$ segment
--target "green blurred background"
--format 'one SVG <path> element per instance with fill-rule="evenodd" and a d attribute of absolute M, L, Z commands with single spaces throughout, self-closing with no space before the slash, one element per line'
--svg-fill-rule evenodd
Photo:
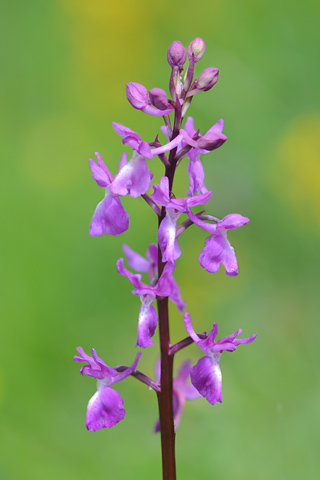
<path fill-rule="evenodd" d="M 223 273 L 207 274 L 196 260 L 207 234 L 199 229 L 190 229 L 180 242 L 183 253 L 175 271 L 197 331 L 209 330 L 213 321 L 219 322 L 219 339 L 242 326 L 244 335 L 259 334 L 255 342 L 221 358 L 224 403 L 211 406 L 203 399 L 187 404 L 177 436 L 177 462 L 179 479 L 252 480 L 319 478 L 319 358 L 318 354 L 320 185 L 319 34 L 320 7 L 318 1 L 226 1 L 176 2 L 77 0 L 2 1 L 0 22 L 1 48 L 0 108 L 1 172 L 1 318 L 0 407 L 1 423 L 0 480 L 161 479 L 160 438 L 151 432 L 158 413 L 154 393 L 132 378 L 118 385 L 128 415 L 115 428 L 92 433 L 85 429 L 86 404 L 96 389 L 95 380 L 79 375 L 78 365 L 71 360 L 79 344 L 87 351 L 93 346 L 109 365 L 130 364 L 134 359 L 139 298 L 130 294 L 131 284 L 116 273 L 115 262 L 122 255 L 121 243 L 125 242 L 142 254 L 155 239 L 156 220 L 142 200 L 124 199 L 132 228 L 121 237 L 90 237 L 88 231 L 92 214 L 103 193 L 91 178 L 88 160 L 98 150 L 114 175 L 123 147 L 111 126 L 113 120 L 137 130 L 145 140 L 153 140 L 162 120 L 135 111 L 126 100 L 125 85 L 129 80 L 142 83 L 148 88 L 167 88 L 170 71 L 166 61 L 166 49 L 177 38 L 186 46 L 198 35 L 206 41 L 206 55 L 196 67 L 196 74 L 211 66 L 220 68 L 220 79 L 212 91 L 196 97 L 189 111 L 202 133 L 223 117 L 228 141 L 222 148 L 204 157 L 207 187 L 214 191 L 208 210 L 219 217 L 236 211 L 252 219 L 248 226 L 228 235 L 238 257 L 240 276 L 231 279 Z M 151 376 L 159 345 L 155 336 L 156 346 L 144 351 L 139 367 Z M 182 317 L 171 307 L 173 342 L 185 336 Z M 184 196 L 188 184 L 183 163 L 175 192 Z M 200 352 L 193 346 L 176 357 L 179 363 L 189 356 L 196 362 Z M 163 170 L 154 162 L 157 182 Z"/>

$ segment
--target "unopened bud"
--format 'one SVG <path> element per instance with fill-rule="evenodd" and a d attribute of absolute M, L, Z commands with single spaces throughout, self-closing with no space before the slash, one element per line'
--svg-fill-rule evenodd
<path fill-rule="evenodd" d="M 148 92 L 146 88 L 142 85 L 138 83 L 134 82 L 128 82 L 126 88 L 126 92 L 128 101 L 130 102 L 133 107 L 140 110 L 150 105 L 150 102 Z"/>
<path fill-rule="evenodd" d="M 151 103 L 154 106 L 160 110 L 165 110 L 171 107 L 168 101 L 167 96 L 165 91 L 159 88 L 154 88 L 149 91 L 149 95 Z"/>
<path fill-rule="evenodd" d="M 194 59 L 195 63 L 199 61 L 203 56 L 205 52 L 205 44 L 202 38 L 198 37 L 197 37 L 189 44 L 188 49 L 188 57 L 190 61 L 193 52 L 194 55 Z"/>
<path fill-rule="evenodd" d="M 175 41 L 169 46 L 167 54 L 167 60 L 169 64 L 173 69 L 174 66 L 178 66 L 181 70 L 186 60 L 186 51 L 184 47 L 180 41 Z"/>
<path fill-rule="evenodd" d="M 208 132 L 202 137 L 198 140 L 198 148 L 202 148 L 206 150 L 211 151 L 218 148 L 219 147 L 227 140 L 226 136 L 220 132 L 216 131 L 217 132 Z"/>
<path fill-rule="evenodd" d="M 219 69 L 213 68 L 208 68 L 202 72 L 197 82 L 196 87 L 198 90 L 207 91 L 211 89 L 216 83 L 218 79 L 219 71 Z"/>

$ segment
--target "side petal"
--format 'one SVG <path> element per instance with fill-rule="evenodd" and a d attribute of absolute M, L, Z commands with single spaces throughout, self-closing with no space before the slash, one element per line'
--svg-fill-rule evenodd
<path fill-rule="evenodd" d="M 250 219 L 239 214 L 229 214 L 220 221 L 217 225 L 217 229 L 222 228 L 227 229 L 225 230 L 231 229 L 235 229 L 240 227 L 248 223 Z"/>
<path fill-rule="evenodd" d="M 169 297 L 171 301 L 172 301 L 176 304 L 179 311 L 181 313 L 184 311 L 186 302 L 182 299 L 179 287 L 176 281 L 172 276 L 170 280 L 170 281 L 172 288 L 172 292 Z"/>
<path fill-rule="evenodd" d="M 222 402 L 222 392 L 221 388 L 222 382 L 222 377 L 220 368 L 219 363 L 220 355 L 219 353 L 215 353 L 212 359 L 206 356 L 201 358 L 195 366 L 191 368 L 190 373 L 191 381 L 194 386 L 203 397 L 207 399 L 209 403 L 213 405 L 217 402 Z"/>
<path fill-rule="evenodd" d="M 123 407 L 123 401 L 121 398 L 119 393 L 110 387 L 103 387 L 95 393 L 95 394 L 89 401 L 87 409 L 86 424 L 87 430 L 96 431 L 102 428 L 109 428 L 115 425 L 125 417 L 125 410 Z"/>
<path fill-rule="evenodd" d="M 95 160 L 91 158 L 89 159 L 91 171 L 92 171 L 92 176 L 98 185 L 102 187 L 106 187 L 112 182 L 113 178 L 111 174 L 106 166 L 103 161 L 99 153 L 97 152 L 96 151 L 96 155 L 98 159 L 98 165 Z"/>
<path fill-rule="evenodd" d="M 125 232 L 129 227 L 129 216 L 123 207 L 119 198 L 106 191 L 106 196 L 97 206 L 90 225 L 90 235 L 93 236 L 97 235 L 101 236 L 103 233 L 117 236 Z"/>
<path fill-rule="evenodd" d="M 128 265 L 136 271 L 139 272 L 147 272 L 149 268 L 150 264 L 150 262 L 134 251 L 127 245 L 123 243 L 122 247 L 123 251 L 127 258 Z"/>
<path fill-rule="evenodd" d="M 188 164 L 187 170 L 190 178 L 189 191 L 187 194 L 189 196 L 200 195 L 200 193 L 204 193 L 208 192 L 204 184 L 204 176 L 205 178 L 203 167 L 199 158 L 195 160 L 190 160 Z"/>

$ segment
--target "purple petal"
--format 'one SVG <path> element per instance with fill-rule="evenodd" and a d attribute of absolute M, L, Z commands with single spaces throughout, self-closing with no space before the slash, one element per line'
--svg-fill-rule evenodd
<path fill-rule="evenodd" d="M 153 268 L 157 268 L 158 264 L 158 246 L 155 244 L 150 244 L 148 247 L 147 254 L 146 252 L 146 257 L 150 263 L 155 267 Z"/>
<path fill-rule="evenodd" d="M 224 121 L 225 120 L 221 119 L 215 124 L 207 131 L 205 135 L 207 134 L 216 133 L 222 133 L 224 125 Z"/>
<path fill-rule="evenodd" d="M 190 373 L 191 381 L 194 386 L 203 397 L 207 399 L 209 403 L 213 405 L 217 402 L 222 402 L 222 392 L 221 388 L 222 378 L 221 372 L 219 364 L 220 355 L 219 353 L 215 353 L 212 358 L 206 356 L 201 358 L 195 366 L 191 368 Z"/>
<path fill-rule="evenodd" d="M 195 332 L 193 327 L 190 315 L 187 311 L 184 315 L 184 323 L 188 334 L 197 345 L 199 345 L 199 347 L 202 348 L 200 345 L 201 345 L 201 340 Z M 205 349 L 204 352 L 205 353 L 206 353 Z"/>
<path fill-rule="evenodd" d="M 178 371 L 178 375 L 174 378 L 173 383 L 174 389 L 181 391 L 185 399 L 189 400 L 193 400 L 201 396 L 194 386 L 188 382 L 190 375 L 191 361 L 187 359 L 182 365 Z"/>
<path fill-rule="evenodd" d="M 111 174 L 106 166 L 103 161 L 99 153 L 97 152 L 94 154 L 96 155 L 98 160 L 98 164 L 91 158 L 89 159 L 91 171 L 92 171 L 92 176 L 99 186 L 104 187 L 106 187 L 112 182 L 113 178 Z"/>
<path fill-rule="evenodd" d="M 105 378 L 103 372 L 102 374 L 101 370 L 92 369 L 90 366 L 86 365 L 80 369 L 80 373 L 83 375 L 91 376 L 92 377 L 100 380 Z"/>
<path fill-rule="evenodd" d="M 187 194 L 188 196 L 192 196 L 196 194 L 200 196 L 200 193 L 204 193 L 208 192 L 204 184 L 204 172 L 202 164 L 199 158 L 195 160 L 190 160 L 188 164 L 187 170 L 190 178 L 189 191 Z"/>
<path fill-rule="evenodd" d="M 138 352 L 134 361 L 132 365 L 125 370 L 117 374 L 117 375 L 113 381 L 112 380 L 112 384 L 114 384 L 122 380 L 132 374 L 136 368 L 138 364 L 139 360 L 141 356 L 141 352 Z"/>
<path fill-rule="evenodd" d="M 184 311 L 185 307 L 185 301 L 182 299 L 179 287 L 176 281 L 172 276 L 170 280 L 172 291 L 172 292 L 169 298 L 172 301 L 176 304 L 179 311 L 181 313 Z"/>
<path fill-rule="evenodd" d="M 169 191 L 169 181 L 168 177 L 164 176 L 160 179 L 160 185 L 153 185 L 154 192 L 151 196 L 155 202 L 159 203 L 161 205 L 166 207 L 170 202 Z"/>
<path fill-rule="evenodd" d="M 201 252 L 199 256 L 199 262 L 201 266 L 211 273 L 215 273 L 219 271 L 220 265 L 221 263 L 225 266 L 227 275 L 232 276 L 238 275 L 237 261 L 234 250 L 227 239 L 225 235 L 211 235 L 205 242 L 205 247 Z"/>
<path fill-rule="evenodd" d="M 129 128 L 115 122 L 112 122 L 113 127 L 118 135 L 122 136 L 126 136 L 132 134 L 137 135 L 136 132 L 135 132 Z"/>
<path fill-rule="evenodd" d="M 157 325 L 158 320 L 157 313 L 152 303 L 155 298 L 149 295 L 142 296 L 138 324 L 138 331 L 136 347 L 137 346 L 144 348 L 154 344 L 154 340 L 151 340 L 155 332 Z"/>
<path fill-rule="evenodd" d="M 108 387 L 103 387 L 95 393 L 88 403 L 86 421 L 86 426 L 88 430 L 95 431 L 105 427 L 109 428 L 115 425 L 125 417 L 125 410 L 123 407 L 123 401 L 121 398 L 119 393 L 113 389 Z"/>
<path fill-rule="evenodd" d="M 225 217 L 219 222 L 217 224 L 217 229 L 223 228 L 227 230 L 230 229 L 235 229 L 240 227 L 246 224 L 250 221 L 249 218 L 241 216 L 240 214 L 230 214 Z"/>
<path fill-rule="evenodd" d="M 150 262 L 144 258 L 139 254 L 133 251 L 128 245 L 124 244 L 122 246 L 123 251 L 127 258 L 127 262 L 129 266 L 138 272 L 146 272 L 149 270 Z"/>
<path fill-rule="evenodd" d="M 136 289 L 141 289 L 144 285 L 141 281 L 141 275 L 139 274 L 134 274 L 128 270 L 124 267 L 124 262 L 123 258 L 119 258 L 116 265 L 118 273 L 127 277 L 129 281 L 133 284 Z"/>
<path fill-rule="evenodd" d="M 194 127 L 194 121 L 192 117 L 188 117 L 185 123 L 184 128 L 184 130 L 191 138 L 194 134 L 195 136 L 196 131 Z"/>
<path fill-rule="evenodd" d="M 254 334 L 250 336 L 251 337 L 240 339 L 235 339 L 233 343 L 237 346 L 241 344 L 248 344 L 254 341 L 257 335 L 258 334 Z"/>
<path fill-rule="evenodd" d="M 97 206 L 90 225 L 90 235 L 94 236 L 97 235 L 101 236 L 104 233 L 116 236 L 125 232 L 129 227 L 129 216 L 124 209 L 118 197 L 113 195 L 110 191 L 110 187 L 107 187 L 105 197 Z"/>
<path fill-rule="evenodd" d="M 174 109 L 172 106 L 169 106 L 168 108 L 164 110 L 153 107 L 148 105 L 148 106 L 145 107 L 141 109 L 144 113 L 150 114 L 156 116 L 162 116 L 170 114 Z"/>
<path fill-rule="evenodd" d="M 166 213 L 166 217 L 162 221 L 159 228 L 158 233 L 158 239 L 162 255 L 162 262 L 173 262 L 181 256 L 181 251 L 176 238 L 177 228 L 177 221 L 181 213 L 172 208 L 167 208 Z"/>
<path fill-rule="evenodd" d="M 127 83 L 126 88 L 127 98 L 133 107 L 137 109 L 141 109 L 145 107 L 150 103 L 149 96 L 147 89 L 142 85 L 138 83 L 134 82 L 131 82 Z"/>
<path fill-rule="evenodd" d="M 126 165 L 127 165 L 128 161 L 127 163 L 127 156 L 126 152 L 123 152 L 121 156 L 120 162 L 119 163 L 118 172 L 120 172 L 122 168 Z"/>
<path fill-rule="evenodd" d="M 152 149 L 152 155 L 159 155 L 166 152 L 171 150 L 174 148 L 178 147 L 183 138 L 183 136 L 181 135 L 179 135 L 176 137 L 171 141 L 163 146 Z M 164 113 L 163 111 L 162 114 Z"/>
<path fill-rule="evenodd" d="M 122 141 L 123 144 L 127 144 L 144 157 L 152 159 L 151 149 L 148 143 L 144 142 L 137 133 L 127 127 L 117 123 L 113 122 L 112 124 L 114 128 L 118 135 L 124 137 Z"/>
<path fill-rule="evenodd" d="M 121 169 L 111 185 L 111 189 L 114 194 L 122 196 L 130 194 L 130 196 L 135 198 L 146 193 L 150 186 L 153 174 L 150 173 L 145 158 L 136 153 L 135 152 L 132 158 L 127 165 L 126 165 Z"/>

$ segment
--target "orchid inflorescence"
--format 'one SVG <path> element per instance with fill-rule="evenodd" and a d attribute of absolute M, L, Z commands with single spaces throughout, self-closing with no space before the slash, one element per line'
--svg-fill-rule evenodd
<path fill-rule="evenodd" d="M 117 260 L 117 271 L 131 282 L 134 288 L 131 293 L 139 296 L 141 301 L 138 322 L 136 346 L 144 349 L 154 344 L 153 337 L 158 324 L 160 332 L 160 355 L 156 367 L 155 381 L 136 369 L 142 352 L 139 352 L 131 367 L 121 366 L 111 368 L 91 349 L 92 357 L 86 354 L 81 347 L 77 348 L 79 354 L 73 360 L 86 363 L 79 372 L 98 379 L 98 389 L 87 405 L 86 429 L 93 431 L 106 427 L 112 427 L 125 417 L 125 412 L 120 394 L 112 386 L 130 375 L 146 384 L 155 391 L 158 397 L 160 417 L 155 426 L 155 431 L 162 431 L 163 470 L 173 472 L 172 460 L 166 460 L 166 450 L 174 448 L 174 437 L 185 402 L 202 396 L 211 404 L 222 402 L 220 358 L 223 351 L 233 352 L 238 345 L 250 343 L 255 339 L 256 335 L 240 339 L 236 338 L 242 330 L 216 341 L 218 326 L 216 322 L 208 335 L 195 333 L 189 313 L 184 313 L 184 322 L 188 337 L 173 345 L 169 342 L 169 332 L 168 299 L 175 303 L 180 313 L 184 312 L 185 306 L 177 283 L 173 276 L 177 260 L 181 255 L 179 239 L 191 225 L 196 225 L 210 233 L 199 256 L 199 263 L 208 272 L 218 272 L 222 263 L 228 276 L 238 275 L 237 259 L 227 237 L 228 230 L 235 229 L 248 223 L 249 219 L 239 214 L 229 214 L 222 219 L 209 215 L 192 211 L 193 207 L 207 204 L 212 193 L 204 184 L 204 172 L 200 156 L 220 147 L 228 138 L 222 133 L 224 121 L 220 119 L 203 135 L 195 129 L 193 117 L 184 118 L 195 95 L 210 90 L 218 81 L 219 69 L 207 68 L 194 80 L 194 66 L 205 54 L 205 44 L 201 38 L 197 38 L 189 44 L 187 51 L 179 41 L 173 42 L 168 49 L 167 58 L 171 71 L 169 85 L 170 99 L 164 90 L 156 87 L 148 91 L 143 85 L 133 82 L 127 84 L 127 99 L 133 107 L 149 115 L 162 116 L 165 124 L 160 128 L 167 141 L 161 144 L 157 136 L 153 142 L 146 142 L 133 130 L 117 123 L 112 123 L 116 133 L 122 137 L 122 143 L 132 148 L 132 158 L 128 161 L 126 153 L 121 154 L 119 170 L 113 177 L 97 151 L 97 161 L 90 159 L 92 175 L 97 184 L 104 189 L 104 197 L 95 210 L 90 226 L 90 235 L 120 235 L 129 229 L 129 217 L 121 202 L 121 196 L 142 197 L 158 217 L 158 244 L 149 244 L 145 258 L 125 244 L 122 248 L 129 266 L 135 273 L 127 269 L 123 258 Z M 172 374 L 174 354 L 194 342 L 205 354 L 192 368 L 190 360 L 183 363 L 175 379 Z M 176 198 L 173 192 L 173 183 L 175 172 L 186 156 L 188 160 L 187 171 L 190 179 L 189 188 L 184 198 Z M 165 166 L 165 173 L 158 183 L 153 185 L 153 193 L 149 193 L 153 176 L 149 169 L 149 162 L 156 156 Z M 142 282 L 142 273 L 148 273 L 149 283 Z M 187 56 L 190 63 L 184 73 L 184 66 Z M 180 216 L 186 216 L 179 225 Z M 158 308 L 158 314 L 154 306 L 156 301 Z"/>

